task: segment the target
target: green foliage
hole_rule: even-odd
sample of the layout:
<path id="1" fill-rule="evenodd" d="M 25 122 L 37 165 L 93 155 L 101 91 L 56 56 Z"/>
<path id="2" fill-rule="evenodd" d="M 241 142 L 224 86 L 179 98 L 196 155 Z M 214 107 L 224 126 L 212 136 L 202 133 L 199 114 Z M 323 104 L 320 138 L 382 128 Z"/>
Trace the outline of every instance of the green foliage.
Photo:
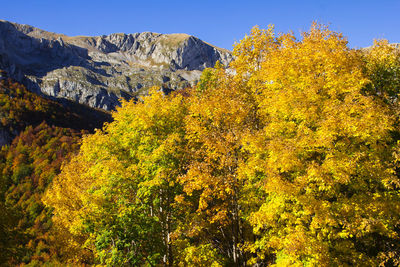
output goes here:
<path id="1" fill-rule="evenodd" d="M 224 69 L 222 65 L 218 60 L 214 68 L 208 68 L 204 69 L 202 73 L 199 81 L 196 87 L 196 91 L 200 92 L 201 93 L 209 88 L 214 88 L 218 87 L 218 75 L 216 75 L 219 71 L 223 71 Z"/>

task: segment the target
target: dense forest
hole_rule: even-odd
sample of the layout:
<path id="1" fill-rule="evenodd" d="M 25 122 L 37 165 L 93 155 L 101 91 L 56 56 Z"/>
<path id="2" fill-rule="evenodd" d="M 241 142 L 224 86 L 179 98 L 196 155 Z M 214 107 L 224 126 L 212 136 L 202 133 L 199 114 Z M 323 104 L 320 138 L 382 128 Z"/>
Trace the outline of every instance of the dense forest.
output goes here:
<path id="1" fill-rule="evenodd" d="M 50 210 L 44 207 L 42 200 L 42 196 L 53 177 L 59 174 L 61 165 L 69 154 L 78 150 L 82 135 L 90 133 L 97 127 L 101 128 L 103 122 L 109 120 L 109 115 L 103 112 L 97 111 L 87 112 L 87 108 L 78 105 L 68 108 L 59 103 L 39 96 L 28 91 L 23 85 L 4 77 L 0 82 L 0 120 L 3 139 L 12 139 L 11 144 L 3 146 L 0 152 L 0 252 L 0 265 L 16 265 L 24 263 L 29 263 L 33 266 L 42 264 L 58 257 L 57 248 L 55 241 L 57 237 L 51 233 L 52 223 L 51 219 L 52 215 Z"/>
<path id="2" fill-rule="evenodd" d="M 95 131 L 56 123 L 57 114 L 27 123 L 24 114 L 41 112 L 42 105 L 48 115 L 52 109 L 45 105 L 33 104 L 38 97 L 9 81 L 1 81 L 2 92 L 0 106 L 2 126 L 18 130 L 18 135 L 11 144 L 3 147 L 0 154 L 0 227 L 0 261 L 8 265 L 39 266 L 43 265 L 170 266 L 400 266 L 400 130 L 399 125 L 400 53 L 386 41 L 378 41 L 370 48 L 359 50 L 349 49 L 346 38 L 322 25 L 314 24 L 298 40 L 292 33 L 275 34 L 273 27 L 263 30 L 256 27 L 233 48 L 234 59 L 228 70 L 218 64 L 213 68 L 204 70 L 198 84 L 194 87 L 164 95 L 158 88 L 152 88 L 148 95 L 138 100 L 126 101 L 112 114 L 113 120 Z"/>

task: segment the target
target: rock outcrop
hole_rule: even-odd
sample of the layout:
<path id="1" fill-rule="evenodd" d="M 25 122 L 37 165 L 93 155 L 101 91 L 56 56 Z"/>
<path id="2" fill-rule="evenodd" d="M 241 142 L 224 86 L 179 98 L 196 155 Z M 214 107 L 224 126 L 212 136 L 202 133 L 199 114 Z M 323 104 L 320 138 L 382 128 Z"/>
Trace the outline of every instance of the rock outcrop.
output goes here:
<path id="1" fill-rule="evenodd" d="M 218 61 L 227 66 L 232 59 L 232 55 L 229 51 L 212 46 L 195 37 L 184 34 L 161 34 L 149 32 L 130 34 L 113 34 L 104 36 L 90 37 L 81 36 L 71 37 L 65 35 L 47 32 L 31 26 L 18 24 L 0 20 L 0 68 L 6 71 L 14 79 L 25 84 L 32 91 L 58 99 L 66 99 L 97 108 L 108 110 L 114 109 L 119 102 L 120 96 L 129 99 L 146 93 L 149 87 L 156 85 L 167 91 L 180 89 L 195 84 L 199 78 L 202 70 L 207 67 L 212 67 Z"/>

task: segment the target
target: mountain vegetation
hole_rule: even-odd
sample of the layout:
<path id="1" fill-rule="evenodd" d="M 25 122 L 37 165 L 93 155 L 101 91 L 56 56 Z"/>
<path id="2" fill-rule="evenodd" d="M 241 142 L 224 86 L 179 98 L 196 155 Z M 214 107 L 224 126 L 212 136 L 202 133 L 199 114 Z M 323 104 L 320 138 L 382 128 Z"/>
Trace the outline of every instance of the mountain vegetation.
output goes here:
<path id="1" fill-rule="evenodd" d="M 400 159 L 399 96 L 400 53 L 386 41 L 377 41 L 371 48 L 360 50 L 349 49 L 346 38 L 316 23 L 298 39 L 291 33 L 276 35 L 272 26 L 265 30 L 255 27 L 233 49 L 234 58 L 228 70 L 220 63 L 203 71 L 197 86 L 165 95 L 159 87 L 150 88 L 149 95 L 123 102 L 112 114 L 113 120 L 91 133 L 81 132 L 83 128 L 57 125 L 47 120 L 24 129 L 1 153 L 0 207 L 2 211 L 0 239 L 1 261 L 9 265 L 28 265 L 175 266 L 400 266 Z M 5 109 L 6 125 L 18 125 L 11 107 Z M 4 102 L 14 103 L 14 96 Z M 1 81 L 9 88 L 10 81 Z"/>
<path id="2" fill-rule="evenodd" d="M 56 236 L 51 233 L 52 223 L 51 219 L 52 215 L 50 209 L 44 207 L 41 198 L 47 187 L 55 176 L 60 173 L 60 168 L 65 159 L 79 148 L 80 140 L 83 134 L 87 134 L 96 127 L 100 128 L 103 122 L 109 120 L 109 115 L 101 111 L 95 111 L 75 104 L 73 109 L 66 108 L 61 104 L 39 96 L 29 91 L 22 85 L 7 78 L 0 80 L 0 108 L 2 140 L 3 146 L 0 152 L 0 209 L 2 215 L 0 219 L 0 263 L 7 263 L 7 265 L 15 265 L 23 263 L 39 264 L 58 258 L 56 240 Z"/>

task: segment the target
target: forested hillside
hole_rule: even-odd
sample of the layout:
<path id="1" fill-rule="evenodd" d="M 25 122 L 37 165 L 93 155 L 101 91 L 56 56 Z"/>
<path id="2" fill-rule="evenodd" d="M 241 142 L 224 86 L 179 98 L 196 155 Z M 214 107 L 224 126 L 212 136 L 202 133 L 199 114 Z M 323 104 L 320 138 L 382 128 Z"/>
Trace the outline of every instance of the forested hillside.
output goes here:
<path id="1" fill-rule="evenodd" d="M 93 131 L 95 127 L 101 128 L 103 122 L 109 119 L 107 114 L 103 112 L 91 111 L 87 108 L 75 105 L 74 110 L 66 108 L 59 103 L 46 99 L 26 90 L 24 86 L 9 79 L 2 79 L 0 83 L 0 108 L 2 140 L 3 147 L 0 152 L 0 209 L 1 213 L 0 224 L 0 262 L 6 265 L 17 265 L 23 263 L 37 264 L 52 261 L 58 258 L 57 237 L 52 233 L 51 210 L 44 208 L 41 198 L 47 187 L 59 172 L 63 161 L 78 149 L 82 135 Z"/>
<path id="2" fill-rule="evenodd" d="M 101 128 L 103 122 L 111 120 L 109 114 L 103 111 L 91 109 L 82 105 L 68 102 L 69 108 L 57 102 L 47 99 L 29 91 L 22 85 L 5 76 L 8 74 L 2 71 L 4 77 L 0 81 L 0 107 L 1 137 L 5 140 L 1 140 L 1 145 L 8 143 L 21 131 L 25 129 L 26 126 L 33 125 L 35 126 L 43 122 L 47 124 L 67 128 L 91 130 L 95 128 Z"/>
<path id="3" fill-rule="evenodd" d="M 378 41 L 370 48 L 361 50 L 349 49 L 346 38 L 322 25 L 315 24 L 298 39 L 292 33 L 275 34 L 273 27 L 263 30 L 255 26 L 233 50 L 234 59 L 227 70 L 221 63 L 204 70 L 197 86 L 165 95 L 160 88 L 153 87 L 148 94 L 134 101 L 122 101 L 122 106 L 112 113 L 113 120 L 90 134 L 83 134 L 82 129 L 50 122 L 19 124 L 13 120 L 24 116 L 13 112 L 15 104 L 7 109 L 7 103 L 18 103 L 10 81 L 2 81 L 4 88 L 4 125 L 12 134 L 14 129 L 25 129 L 0 153 L 1 175 L 0 207 L 3 215 L 0 219 L 0 260 L 7 265 L 136 266 L 400 266 L 400 145 L 399 111 L 400 69 L 400 55 L 397 49 L 384 41 Z M 40 111 L 40 105 L 35 104 L 27 110 Z M 65 118 L 55 114 L 49 118 Z"/>

